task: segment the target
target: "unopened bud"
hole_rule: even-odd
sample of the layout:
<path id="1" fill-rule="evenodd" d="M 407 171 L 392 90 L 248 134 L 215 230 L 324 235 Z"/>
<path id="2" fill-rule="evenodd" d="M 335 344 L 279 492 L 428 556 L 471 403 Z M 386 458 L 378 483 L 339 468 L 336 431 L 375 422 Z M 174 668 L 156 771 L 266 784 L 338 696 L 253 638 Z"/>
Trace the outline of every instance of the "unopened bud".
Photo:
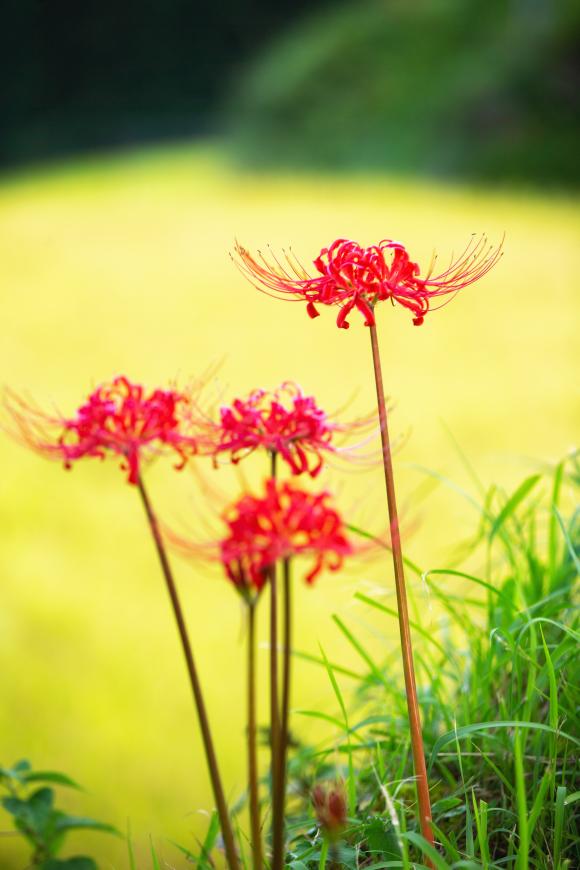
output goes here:
<path id="1" fill-rule="evenodd" d="M 347 820 L 347 811 L 343 785 L 338 783 L 328 788 L 321 784 L 317 784 L 312 791 L 312 800 L 318 822 L 328 835 L 336 836 L 345 825 Z"/>

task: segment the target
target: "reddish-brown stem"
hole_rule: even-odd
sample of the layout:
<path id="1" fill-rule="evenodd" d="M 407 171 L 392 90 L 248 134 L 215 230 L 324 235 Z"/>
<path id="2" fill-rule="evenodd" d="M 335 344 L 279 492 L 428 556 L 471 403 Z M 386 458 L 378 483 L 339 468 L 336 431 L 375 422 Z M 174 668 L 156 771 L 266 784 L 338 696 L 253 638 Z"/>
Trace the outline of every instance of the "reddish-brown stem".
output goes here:
<path id="1" fill-rule="evenodd" d="M 431 822 L 431 808 L 415 676 L 402 552 L 388 424 L 379 349 L 375 324 L 370 329 L 370 333 L 382 445 L 382 450 L 390 526 L 390 530 L 397 602 L 403 666 L 414 767 L 417 788 L 421 833 L 430 844 L 435 844 Z"/>
<path id="2" fill-rule="evenodd" d="M 280 761 L 280 722 L 278 676 L 278 633 L 277 626 L 278 614 L 276 565 L 274 564 L 270 571 L 270 723 L 271 763 L 272 840 L 273 852 L 271 870 L 282 870 L 283 865 L 282 848 L 279 838 L 280 818 L 280 786 L 279 781 Z M 277 453 L 272 450 L 271 457 L 271 479 L 276 479 L 277 465 Z"/>
<path id="3" fill-rule="evenodd" d="M 230 870 L 239 870 L 239 865 L 233 832 L 230 821 L 205 705 L 184 617 L 172 572 L 160 531 L 158 521 L 141 477 L 138 478 L 138 487 L 156 548 L 177 624 L 198 716 L 203 743 L 223 838 L 227 863 Z"/>
<path id="4" fill-rule="evenodd" d="M 256 658 L 255 619 L 256 601 L 251 601 L 248 606 L 248 663 L 247 683 L 248 693 L 247 706 L 248 724 L 247 728 L 248 744 L 248 770 L 249 804 L 251 835 L 251 842 L 254 870 L 262 870 L 263 863 L 262 854 L 261 829 L 258 783 L 256 704 Z"/>
<path id="5" fill-rule="evenodd" d="M 291 630 L 292 626 L 291 611 L 291 580 L 290 559 L 285 559 L 283 563 L 283 617 L 284 623 L 282 677 L 282 688 L 280 736 L 279 769 L 277 783 L 279 793 L 277 799 L 277 829 L 274 833 L 274 855 L 276 859 L 281 852 L 282 866 L 285 836 L 285 808 L 289 727 L 290 676 L 291 654 Z"/>

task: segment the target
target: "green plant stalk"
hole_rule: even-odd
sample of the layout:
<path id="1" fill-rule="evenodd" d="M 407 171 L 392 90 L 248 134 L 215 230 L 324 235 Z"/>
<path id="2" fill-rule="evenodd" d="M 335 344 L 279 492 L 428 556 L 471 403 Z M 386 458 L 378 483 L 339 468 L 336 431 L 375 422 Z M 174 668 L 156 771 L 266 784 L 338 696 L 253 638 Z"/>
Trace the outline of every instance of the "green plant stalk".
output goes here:
<path id="1" fill-rule="evenodd" d="M 523 760 L 523 750 L 521 733 L 517 728 L 514 735 L 514 772 L 516 787 L 516 800 L 518 815 L 518 829 L 519 839 L 517 859 L 516 864 L 517 870 L 527 870 L 528 866 L 529 850 L 528 824 L 527 811 L 526 790 Z"/>
<path id="2" fill-rule="evenodd" d="M 319 863 L 319 870 L 325 870 L 327 862 L 328 855 L 329 849 L 329 842 L 327 837 L 325 836 L 322 843 L 320 856 Z"/>
<path id="3" fill-rule="evenodd" d="M 263 863 L 262 852 L 258 775 L 257 752 L 256 695 L 256 650 L 255 623 L 256 601 L 254 600 L 248 603 L 248 659 L 247 686 L 248 690 L 247 707 L 248 723 L 247 727 L 248 749 L 248 769 L 249 803 L 252 853 L 254 870 L 262 870 Z"/>
<path id="4" fill-rule="evenodd" d="M 179 599 L 176 586 L 160 531 L 158 521 L 142 479 L 138 478 L 138 487 L 159 558 L 163 574 L 173 609 L 184 654 L 199 721 L 200 728 L 216 806 L 219 815 L 227 863 L 230 870 L 239 870 L 239 865 L 233 832 L 226 802 L 204 700 L 183 613 Z"/>
<path id="5" fill-rule="evenodd" d="M 417 788 L 421 833 L 430 844 L 434 844 L 431 808 L 415 675 L 402 552 L 388 424 L 381 365 L 376 326 L 369 326 L 381 434 L 383 462 L 389 515 L 392 553 L 397 601 L 403 666 L 414 766 Z"/>

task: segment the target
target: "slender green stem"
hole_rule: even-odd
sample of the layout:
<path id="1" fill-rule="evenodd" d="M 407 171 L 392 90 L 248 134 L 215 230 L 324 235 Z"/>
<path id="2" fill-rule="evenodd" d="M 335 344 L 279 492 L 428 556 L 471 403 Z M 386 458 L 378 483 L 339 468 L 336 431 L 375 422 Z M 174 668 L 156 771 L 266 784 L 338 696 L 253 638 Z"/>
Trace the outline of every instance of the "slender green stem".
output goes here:
<path id="1" fill-rule="evenodd" d="M 219 816 L 228 867 L 232 870 L 239 870 L 239 865 L 233 832 L 229 816 L 204 700 L 183 613 L 179 599 L 176 586 L 160 531 L 157 519 L 142 479 L 138 478 L 138 487 L 154 541 L 176 620 L 197 711 L 202 738 L 217 810 Z"/>
<path id="2" fill-rule="evenodd" d="M 276 859 L 281 851 L 283 857 L 285 834 L 285 809 L 289 728 L 290 677 L 292 616 L 291 611 L 291 567 L 289 558 L 283 561 L 283 612 L 284 626 L 282 676 L 282 698 L 281 707 L 279 768 L 277 780 L 278 795 L 276 800 L 277 810 L 277 827 L 274 833 L 274 855 Z"/>
<path id="3" fill-rule="evenodd" d="M 382 451 L 388 507 L 392 550 L 403 666 L 414 766 L 417 787 L 421 833 L 430 844 L 435 844 L 431 822 L 431 808 L 415 675 L 404 571 L 404 566 L 396 501 L 395 486 L 386 407 L 376 326 L 370 326 L 370 333 L 382 445 Z"/>
<path id="4" fill-rule="evenodd" d="M 320 856 L 319 863 L 319 870 L 325 870 L 326 866 L 329 849 L 329 842 L 327 837 L 325 836 L 322 843 Z"/>
<path id="5" fill-rule="evenodd" d="M 252 842 L 253 866 L 254 870 L 262 870 L 263 862 L 262 853 L 257 754 L 256 697 L 256 649 L 255 624 L 256 600 L 248 604 L 248 668 L 247 677 L 248 695 L 247 706 L 248 724 L 247 728 L 248 746 L 248 772 L 250 821 Z"/>

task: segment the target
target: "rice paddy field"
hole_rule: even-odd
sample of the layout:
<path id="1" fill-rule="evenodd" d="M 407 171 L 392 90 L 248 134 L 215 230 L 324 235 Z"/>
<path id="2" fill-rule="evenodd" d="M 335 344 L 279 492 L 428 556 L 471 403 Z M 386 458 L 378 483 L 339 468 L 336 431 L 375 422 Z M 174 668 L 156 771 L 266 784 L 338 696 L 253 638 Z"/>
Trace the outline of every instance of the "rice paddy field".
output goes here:
<path id="1" fill-rule="evenodd" d="M 152 386 L 204 377 L 208 404 L 294 379 L 324 407 L 351 416 L 373 409 L 374 397 L 368 333 L 355 315 L 349 332 L 336 329 L 332 311 L 311 322 L 302 305 L 274 301 L 251 288 L 227 256 L 235 238 L 250 248 L 291 246 L 303 262 L 311 262 L 321 248 L 342 235 L 368 245 L 386 237 L 402 240 L 419 262 L 427 264 L 436 249 L 444 261 L 476 232 L 486 232 L 493 243 L 505 236 L 503 259 L 489 275 L 415 329 L 407 311 L 383 306 L 378 321 L 386 385 L 393 407 L 391 428 L 402 440 L 396 459 L 407 555 L 425 569 L 450 565 L 478 521 L 458 491 L 471 485 L 456 446 L 468 457 L 482 479 L 510 490 L 531 471 L 552 467 L 570 451 L 577 436 L 578 298 L 580 211 L 576 202 L 563 196 L 478 189 L 376 176 L 257 175 L 231 166 L 215 145 L 135 153 L 7 178 L 0 183 L 1 381 L 50 409 L 72 412 L 95 384 L 121 372 Z M 3 436 L 0 454 L 0 536 L 2 603 L 0 610 L 0 762 L 29 757 L 36 767 L 63 770 L 85 785 L 86 793 L 65 796 L 66 807 L 132 830 L 137 856 L 146 854 L 151 837 L 161 856 L 176 857 L 168 839 L 192 845 L 205 829 L 211 796 L 177 636 L 138 498 L 113 463 L 85 462 L 68 473 Z M 214 566 L 175 560 L 230 800 L 234 801 L 244 787 L 243 611 L 235 594 Z M 356 590 L 393 596 L 390 563 L 379 556 L 354 560 L 340 576 L 323 575 L 312 589 L 296 584 L 297 648 L 317 656 L 320 642 L 331 659 L 349 668 L 356 655 L 330 617 L 335 614 L 357 627 L 373 652 L 398 645 L 395 622 L 370 613 L 353 597 Z M 167 525 L 206 541 L 219 529 L 219 513 L 227 497 L 265 477 L 266 466 L 256 457 L 240 471 L 200 463 L 176 475 L 162 462 L 147 471 L 151 492 Z M 379 534 L 385 531 L 381 470 L 330 468 L 316 482 L 333 490 L 343 511 L 358 525 Z M 337 704 L 323 669 L 297 661 L 293 706 L 332 712 Z M 70 840 L 99 857 L 99 867 L 127 867 L 125 843 L 96 833 L 83 833 Z M 437 608 L 423 583 L 412 582 L 413 606 L 427 631 L 437 621 Z M 1 837 L 0 868 L 21 868 L 24 852 L 13 838 Z M 296 717 L 292 727 L 314 739 L 322 726 Z M 261 699 L 264 722 L 268 696 L 265 681 Z M 454 578 L 453 593 L 462 593 L 461 579 Z M 260 651 L 264 679 L 267 653 Z"/>

